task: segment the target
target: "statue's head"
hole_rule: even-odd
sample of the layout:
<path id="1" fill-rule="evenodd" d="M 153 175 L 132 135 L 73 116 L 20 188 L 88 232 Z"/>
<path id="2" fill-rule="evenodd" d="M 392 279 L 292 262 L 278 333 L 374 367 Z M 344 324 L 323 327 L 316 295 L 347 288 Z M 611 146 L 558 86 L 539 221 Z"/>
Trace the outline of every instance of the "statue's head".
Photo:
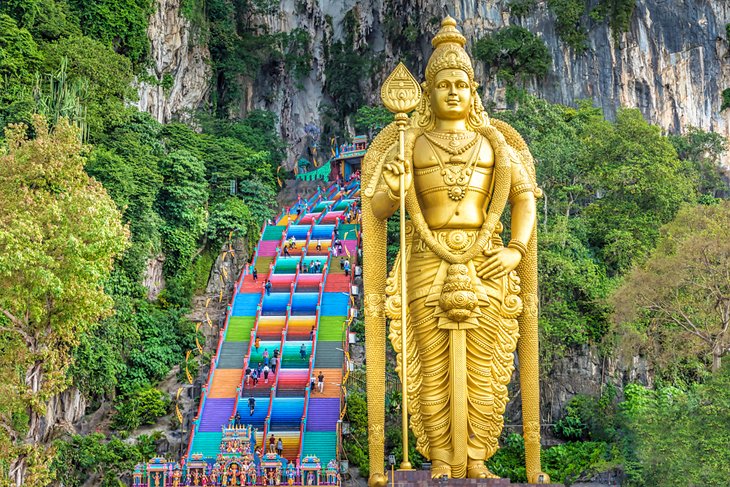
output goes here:
<path id="1" fill-rule="evenodd" d="M 442 22 L 441 28 L 432 41 L 434 51 L 429 59 L 425 74 L 426 80 L 422 85 L 424 93 L 419 111 L 422 115 L 419 125 L 426 127 L 432 125 L 434 117 L 442 119 L 467 118 L 469 126 L 474 127 L 488 123 L 480 98 L 476 90 L 478 86 L 474 79 L 474 72 L 471 61 L 464 48 L 467 39 L 457 30 L 455 20 L 448 15 Z"/>

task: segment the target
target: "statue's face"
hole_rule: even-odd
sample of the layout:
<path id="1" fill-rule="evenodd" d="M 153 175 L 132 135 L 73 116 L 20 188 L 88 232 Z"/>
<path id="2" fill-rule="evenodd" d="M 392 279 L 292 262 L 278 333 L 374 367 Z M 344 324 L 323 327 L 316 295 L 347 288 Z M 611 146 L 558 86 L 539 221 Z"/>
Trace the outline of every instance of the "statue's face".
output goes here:
<path id="1" fill-rule="evenodd" d="M 459 69 L 445 69 L 438 72 L 434 78 L 433 85 L 430 95 L 431 106 L 435 116 L 441 119 L 451 120 L 465 118 L 468 116 L 472 101 L 471 87 L 467 73 Z"/>

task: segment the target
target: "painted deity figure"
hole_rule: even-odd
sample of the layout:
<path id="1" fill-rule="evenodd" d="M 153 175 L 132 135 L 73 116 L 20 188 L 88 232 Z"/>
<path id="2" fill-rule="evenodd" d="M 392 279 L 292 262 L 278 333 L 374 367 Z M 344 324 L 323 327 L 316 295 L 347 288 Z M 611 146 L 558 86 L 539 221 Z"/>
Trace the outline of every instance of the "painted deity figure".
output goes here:
<path id="1" fill-rule="evenodd" d="M 540 192 L 536 185 L 533 160 L 523 139 L 510 125 L 487 116 L 477 91 L 471 60 L 464 49 L 465 39 L 448 16 L 433 40 L 434 51 L 427 64 L 420 103 L 404 134 L 404 158 L 399 157 L 398 129 L 395 123 L 385 128 L 372 143 L 363 163 L 363 219 L 366 339 L 369 399 L 383 395 L 377 372 L 385 357 L 382 332 L 386 317 L 390 319 L 390 338 L 398 354 L 399 373 L 406 352 L 410 425 L 416 436 L 418 450 L 432 462 L 432 477 L 478 478 L 495 477 L 484 464 L 497 450 L 507 398 L 507 386 L 514 368 L 514 353 L 520 337 L 520 358 L 529 480 L 539 472 L 539 419 L 537 405 L 536 197 Z M 385 279 L 385 222 L 398 208 L 401 176 L 405 185 L 405 206 L 410 219 L 406 228 L 406 248 L 401 248 L 395 266 Z M 369 401 L 372 485 L 383 485 L 382 459 L 372 454 L 382 448 L 382 412 L 372 410 Z M 501 219 L 507 204 L 510 209 L 510 241 L 504 242 Z M 399 267 L 405 261 L 407 295 L 402 303 Z M 407 306 L 406 324 L 401 323 L 401 305 Z M 401 340 L 405 328 L 408 349 L 402 351 Z"/>

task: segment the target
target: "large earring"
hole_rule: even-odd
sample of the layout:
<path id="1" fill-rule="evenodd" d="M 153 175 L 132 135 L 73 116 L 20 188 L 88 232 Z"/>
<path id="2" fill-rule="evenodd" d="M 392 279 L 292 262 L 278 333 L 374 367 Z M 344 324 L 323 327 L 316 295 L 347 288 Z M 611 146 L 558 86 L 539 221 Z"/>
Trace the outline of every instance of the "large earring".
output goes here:
<path id="1" fill-rule="evenodd" d="M 431 110 L 430 103 L 428 98 L 428 94 L 430 91 L 429 86 L 427 82 L 423 82 L 421 85 L 422 89 L 422 93 L 421 100 L 419 106 L 417 110 L 420 116 L 417 122 L 418 126 L 422 128 L 429 127 L 433 122 L 433 114 Z"/>
<path id="2" fill-rule="evenodd" d="M 469 123 L 474 127 L 479 127 L 489 123 L 487 118 L 485 118 L 486 113 L 484 111 L 483 105 L 480 97 L 476 90 L 476 82 L 472 92 L 472 105 L 471 109 L 469 113 Z"/>

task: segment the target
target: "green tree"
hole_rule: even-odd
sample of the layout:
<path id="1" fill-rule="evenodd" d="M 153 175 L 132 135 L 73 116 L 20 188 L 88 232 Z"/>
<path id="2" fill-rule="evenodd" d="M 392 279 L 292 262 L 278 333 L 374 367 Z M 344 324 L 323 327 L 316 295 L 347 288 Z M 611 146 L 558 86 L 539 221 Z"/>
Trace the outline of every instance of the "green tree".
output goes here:
<path id="1" fill-rule="evenodd" d="M 88 94 L 86 98 L 87 122 L 91 142 L 97 143 L 105 130 L 122 125 L 129 116 L 130 111 L 125 109 L 125 103 L 136 99 L 136 94 L 131 84 L 133 79 L 132 66 L 129 59 L 113 51 L 111 47 L 88 37 L 64 38 L 46 45 L 43 50 L 44 59 L 43 70 L 50 73 L 57 73 L 63 64 L 67 65 L 68 81 L 73 82 L 84 81 L 88 83 Z"/>
<path id="2" fill-rule="evenodd" d="M 383 128 L 393 121 L 393 114 L 384 107 L 380 106 L 362 106 L 356 111 L 354 118 L 355 130 L 359 133 L 366 133 L 371 141 L 379 132 Z"/>
<path id="3" fill-rule="evenodd" d="M 0 396 L 0 443 L 8 446 L 0 450 L 3 455 L 0 465 L 10 466 L 8 474 L 17 484 L 44 485 L 48 479 L 47 464 L 51 450 L 47 442 L 51 427 L 42 420 L 48 400 L 65 389 L 69 383 L 66 372 L 73 348 L 78 344 L 79 336 L 99 319 L 111 312 L 112 301 L 102 286 L 112 267 L 113 260 L 126 246 L 127 234 L 115 205 L 101 185 L 86 174 L 77 130 L 62 119 L 51 133 L 44 119 L 36 116 L 34 126 L 36 138 L 28 141 L 25 126 L 12 126 L 6 132 L 7 146 L 0 160 L 4 169 L 0 179 L 0 261 L 0 341 L 4 344 L 0 358 L 3 392 Z"/>
<path id="4" fill-rule="evenodd" d="M 727 426 L 730 422 L 730 368 L 726 364 L 704 383 L 683 390 L 670 386 L 650 390 L 638 385 L 630 385 L 625 388 L 626 399 L 621 405 L 621 416 L 625 426 L 624 434 L 627 454 L 625 469 L 631 485 L 644 486 L 665 485 L 675 487 L 691 485 L 716 486 L 725 485 L 730 477 L 730 437 Z"/>
<path id="5" fill-rule="evenodd" d="M 160 436 L 158 432 L 151 435 L 140 435 L 134 443 L 126 442 L 115 436 L 108 438 L 100 433 L 93 433 L 88 435 L 73 435 L 69 438 L 56 441 L 55 446 L 57 453 L 51 466 L 51 470 L 57 480 L 67 487 L 81 487 L 88 480 L 91 475 L 99 475 L 102 487 L 120 487 L 120 479 L 122 475 L 131 471 L 137 463 L 145 462 L 156 455 L 156 441 Z"/>
<path id="6" fill-rule="evenodd" d="M 510 85 L 522 84 L 529 78 L 535 77 L 540 78 L 547 74 L 551 65 L 551 58 L 548 50 L 543 40 L 525 28 L 515 25 L 511 25 L 478 40 L 475 46 L 475 57 L 486 63 L 487 69 L 501 80 Z"/>
<path id="7" fill-rule="evenodd" d="M 689 127 L 685 134 L 668 137 L 676 149 L 681 160 L 686 161 L 693 166 L 694 171 L 698 177 L 696 184 L 699 194 L 713 198 L 730 196 L 730 186 L 728 182 L 730 178 L 727 169 L 723 168 L 721 159 L 727 148 L 726 138 L 715 132 L 706 132 L 696 127 Z"/>
<path id="8" fill-rule="evenodd" d="M 670 141 L 661 135 L 659 128 L 646 122 L 637 109 L 620 109 L 617 115 L 615 124 L 605 121 L 593 121 L 587 128 L 585 134 L 588 160 L 584 164 L 587 170 L 591 189 L 596 198 L 586 207 L 584 214 L 587 219 L 590 243 L 599 249 L 599 254 L 608 267 L 610 273 L 619 273 L 628 270 L 633 263 L 645 258 L 656 243 L 661 225 L 671 221 L 683 203 L 696 201 L 696 190 L 693 186 L 694 176 L 687 164 L 682 163 Z"/>
<path id="9" fill-rule="evenodd" d="M 579 52 L 584 51 L 587 47 L 587 32 L 581 21 L 586 11 L 586 2 L 583 0 L 548 0 L 548 6 L 554 14 L 556 18 L 556 30 L 561 39 L 572 48 Z"/>
<path id="10" fill-rule="evenodd" d="M 37 41 L 49 41 L 56 40 L 62 37 L 79 36 L 81 31 L 78 25 L 78 21 L 73 14 L 66 0 L 5 0 L 0 5 L 0 13 L 6 13 L 15 19 L 21 27 L 26 28 Z"/>
<path id="11" fill-rule="evenodd" d="M 332 99 L 334 108 L 341 120 L 354 113 L 363 105 L 364 101 L 361 83 L 366 77 L 369 65 L 367 57 L 350 46 L 338 40 L 330 48 L 330 55 L 325 67 L 325 91 Z"/>
<path id="12" fill-rule="evenodd" d="M 40 67 L 42 60 L 42 55 L 36 43 L 30 33 L 25 28 L 19 28 L 15 20 L 4 13 L 0 13 L 0 129 L 10 122 L 29 122 L 33 110 L 32 87 L 35 80 L 34 74 Z"/>
<path id="13" fill-rule="evenodd" d="M 147 387 L 135 391 L 125 396 L 118 401 L 116 405 L 116 413 L 113 419 L 114 425 L 116 429 L 131 431 L 138 428 L 142 425 L 150 425 L 154 424 L 158 418 L 167 414 L 170 410 L 171 400 L 166 394 L 152 387 Z"/>
<path id="14" fill-rule="evenodd" d="M 118 53 L 127 57 L 136 64 L 143 62 L 149 50 L 149 42 L 147 36 L 148 17 L 154 12 L 153 2 L 149 0 L 68 0 L 79 19 L 84 34 L 98 40 Z"/>
<path id="15" fill-rule="evenodd" d="M 241 199 L 234 197 L 229 197 L 213 205 L 208 223 L 208 238 L 212 248 L 217 250 L 223 243 L 227 241 L 229 235 L 236 237 L 243 237 L 248 233 L 252 220 L 252 215 L 250 209 Z"/>
<path id="16" fill-rule="evenodd" d="M 633 270 L 613 298 L 618 323 L 629 324 L 638 317 L 645 318 L 644 327 L 639 328 L 639 333 L 647 337 L 651 354 L 661 362 L 674 361 L 681 357 L 708 356 L 714 373 L 719 370 L 722 358 L 730 348 L 730 263 L 730 202 L 725 201 L 717 205 L 685 207 L 671 223 L 662 228 L 659 244 L 645 264 Z"/>

